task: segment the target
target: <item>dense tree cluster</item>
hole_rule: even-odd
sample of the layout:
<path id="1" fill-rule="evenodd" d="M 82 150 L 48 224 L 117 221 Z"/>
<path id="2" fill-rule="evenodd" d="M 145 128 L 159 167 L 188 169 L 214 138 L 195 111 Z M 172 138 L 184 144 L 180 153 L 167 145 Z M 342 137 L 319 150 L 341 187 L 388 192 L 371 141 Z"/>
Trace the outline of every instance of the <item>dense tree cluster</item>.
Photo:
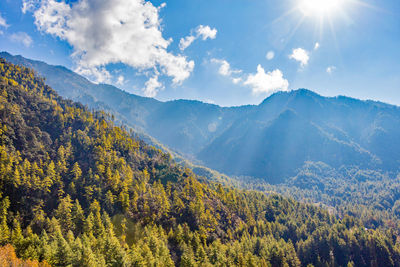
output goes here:
<path id="1" fill-rule="evenodd" d="M 390 229 L 400 234 L 400 174 L 379 172 L 374 170 L 360 169 L 356 166 L 350 167 L 342 167 L 338 169 L 333 168 L 322 162 L 306 162 L 304 166 L 300 169 L 297 175 L 280 184 L 274 185 L 269 184 L 262 180 L 249 177 L 241 177 L 229 178 L 210 173 L 208 176 L 215 181 L 220 181 L 226 185 L 233 185 L 238 188 L 268 192 L 278 192 L 284 196 L 293 197 L 298 201 L 316 204 L 329 210 L 337 216 L 342 218 L 346 215 L 353 216 L 359 218 L 366 227 L 372 229 Z"/>
<path id="2" fill-rule="evenodd" d="M 124 128 L 115 126 L 110 118 L 104 112 L 91 112 L 81 105 L 62 99 L 29 69 L 10 64 L 0 58 L 0 261 L 30 266 L 213 266 L 400 266 L 400 249 L 395 230 L 367 229 L 359 219 L 350 215 L 339 219 L 322 208 L 272 194 L 236 189 L 205 181 L 190 170 L 177 165 L 168 154 L 144 143 Z"/>

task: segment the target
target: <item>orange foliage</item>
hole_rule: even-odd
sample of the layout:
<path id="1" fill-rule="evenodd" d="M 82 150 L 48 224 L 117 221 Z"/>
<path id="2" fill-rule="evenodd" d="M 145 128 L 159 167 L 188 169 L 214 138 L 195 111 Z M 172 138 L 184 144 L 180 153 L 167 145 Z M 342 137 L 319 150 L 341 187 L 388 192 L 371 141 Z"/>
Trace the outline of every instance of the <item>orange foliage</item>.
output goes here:
<path id="1" fill-rule="evenodd" d="M 39 262 L 35 260 L 24 260 L 17 258 L 15 251 L 13 247 L 13 246 L 8 244 L 2 247 L 0 247 L 0 266 L 9 267 L 7 266 L 14 267 L 48 267 L 52 266 L 50 265 L 46 262 Z"/>

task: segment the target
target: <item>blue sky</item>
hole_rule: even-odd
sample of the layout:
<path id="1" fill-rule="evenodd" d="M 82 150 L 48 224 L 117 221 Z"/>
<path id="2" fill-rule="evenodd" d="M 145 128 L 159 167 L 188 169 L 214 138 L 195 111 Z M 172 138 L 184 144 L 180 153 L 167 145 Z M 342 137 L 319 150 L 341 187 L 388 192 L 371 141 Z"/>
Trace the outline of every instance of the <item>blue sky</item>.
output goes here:
<path id="1" fill-rule="evenodd" d="M 177 0 L 170 1 L 108 0 L 55 1 L 51 0 L 1 0 L 0 5 L 0 50 L 71 68 L 94 81 L 111 83 L 131 93 L 150 96 L 161 100 L 180 99 L 196 99 L 225 106 L 252 104 L 257 104 L 275 91 L 307 88 L 327 96 L 345 95 L 363 99 L 372 99 L 400 105 L 400 1 L 394 0 L 375 1 L 369 0 Z"/>

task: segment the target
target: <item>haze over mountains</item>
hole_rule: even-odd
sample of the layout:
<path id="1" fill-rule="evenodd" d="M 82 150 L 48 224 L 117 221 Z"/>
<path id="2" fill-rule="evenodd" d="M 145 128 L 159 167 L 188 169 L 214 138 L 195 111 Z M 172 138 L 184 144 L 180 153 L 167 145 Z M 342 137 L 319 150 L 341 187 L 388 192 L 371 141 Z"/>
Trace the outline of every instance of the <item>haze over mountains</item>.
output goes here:
<path id="1" fill-rule="evenodd" d="M 303 174 L 307 179 L 292 179 L 292 185 L 304 185 L 286 187 L 282 185 L 255 184 L 259 190 L 249 190 L 222 185 L 195 174 L 189 169 L 174 161 L 170 155 L 134 137 L 124 128 L 116 126 L 103 111 L 91 112 L 81 104 L 62 98 L 30 69 L 14 65 L 0 58 L 0 266 L 181 266 L 272 266 L 276 267 L 325 266 L 384 266 L 399 266 L 400 256 L 398 229 L 400 222 L 400 179 L 374 173 L 350 169 L 337 173 L 322 163 L 308 163 L 308 172 Z M 292 198 L 311 197 L 309 203 L 299 202 Z M 285 190 L 286 198 L 267 188 Z"/>
<path id="2" fill-rule="evenodd" d="M 92 108 L 100 108 L 112 112 L 120 120 L 129 125 L 145 132 L 174 150 L 194 159 L 200 160 L 207 166 L 231 175 L 258 177 L 272 183 L 278 183 L 291 176 L 308 161 L 321 161 L 334 168 L 345 166 L 357 166 L 358 168 L 394 172 L 399 171 L 400 161 L 400 107 L 372 101 L 363 101 L 347 97 L 324 97 L 305 89 L 273 94 L 258 105 L 234 107 L 225 107 L 188 100 L 180 100 L 164 102 L 131 94 L 110 85 L 92 83 L 83 77 L 61 66 L 52 66 L 42 62 L 30 60 L 3 52 L 0 56 L 11 62 L 35 69 L 61 96 L 83 103 Z"/>

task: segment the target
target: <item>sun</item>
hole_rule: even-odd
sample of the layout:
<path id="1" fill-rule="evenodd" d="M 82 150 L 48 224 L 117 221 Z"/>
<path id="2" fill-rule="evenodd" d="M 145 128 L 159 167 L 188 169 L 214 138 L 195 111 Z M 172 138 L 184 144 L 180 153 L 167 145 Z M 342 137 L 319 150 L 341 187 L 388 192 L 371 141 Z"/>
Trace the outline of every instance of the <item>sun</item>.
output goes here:
<path id="1" fill-rule="evenodd" d="M 306 16 L 315 16 L 319 17 L 330 16 L 337 12 L 343 7 L 345 0 L 300 0 L 298 7 L 302 13 Z"/>

